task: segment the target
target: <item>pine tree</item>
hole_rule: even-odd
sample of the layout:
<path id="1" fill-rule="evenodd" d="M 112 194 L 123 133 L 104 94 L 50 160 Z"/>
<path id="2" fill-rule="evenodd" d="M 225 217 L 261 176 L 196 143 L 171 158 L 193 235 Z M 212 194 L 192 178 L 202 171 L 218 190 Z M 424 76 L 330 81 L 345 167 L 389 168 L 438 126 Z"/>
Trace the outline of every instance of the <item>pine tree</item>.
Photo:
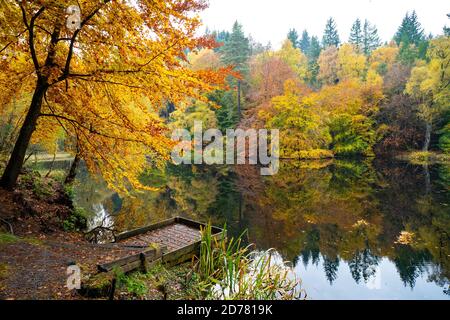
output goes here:
<path id="1" fill-rule="evenodd" d="M 297 29 L 290 29 L 289 33 L 288 33 L 287 37 L 291 42 L 294 47 L 294 48 L 298 48 L 299 43 L 298 34 L 296 30 Z"/>
<path id="2" fill-rule="evenodd" d="M 411 15 L 408 12 L 403 19 L 401 24 L 397 32 L 394 37 L 394 39 L 400 48 L 399 55 L 399 59 L 403 64 L 410 65 L 418 58 L 424 59 L 426 55 L 426 50 L 428 43 L 424 35 L 424 31 L 421 26 L 415 11 L 413 11 Z"/>
<path id="3" fill-rule="evenodd" d="M 450 27 L 444 26 L 443 31 L 445 36 L 450 36 Z M 447 14 L 447 17 L 450 18 L 450 14 Z"/>
<path id="4" fill-rule="evenodd" d="M 310 84 L 314 86 L 317 86 L 317 78 L 319 71 L 319 67 L 317 61 L 322 49 L 320 45 L 319 39 L 315 36 L 312 36 L 310 41 L 310 45 L 308 50 L 306 54 L 307 54 L 308 60 L 308 72 L 309 70 L 311 81 L 310 79 Z"/>
<path id="5" fill-rule="evenodd" d="M 327 21 L 326 26 L 325 28 L 322 43 L 323 41 L 323 47 L 326 48 L 330 46 L 334 46 L 338 47 L 340 43 L 340 41 L 338 33 L 336 24 L 333 18 L 330 17 Z"/>
<path id="6" fill-rule="evenodd" d="M 309 52 L 311 45 L 311 40 L 307 31 L 308 30 L 304 30 L 302 34 L 302 36 L 299 43 L 299 47 L 303 53 L 307 54 Z"/>
<path id="7" fill-rule="evenodd" d="M 368 56 L 374 50 L 380 46 L 380 40 L 376 26 L 370 24 L 368 20 L 366 19 L 364 23 L 363 32 L 363 39 L 362 49 L 364 54 Z"/>
<path id="8" fill-rule="evenodd" d="M 349 43 L 353 44 L 359 51 L 362 49 L 363 45 L 363 36 L 360 19 L 358 18 L 353 24 L 351 30 L 349 39 Z"/>
<path id="9" fill-rule="evenodd" d="M 422 28 L 415 11 L 413 11 L 412 14 L 406 13 L 398 30 L 394 37 L 394 39 L 399 46 L 401 42 L 411 44 L 418 46 L 420 45 L 420 42 L 424 41 L 424 31 Z"/>
<path id="10" fill-rule="evenodd" d="M 315 36 L 312 36 L 311 39 L 309 49 L 307 52 L 307 55 L 310 60 L 317 60 L 319 56 L 322 49 L 320 45 L 319 39 Z"/>
<path id="11" fill-rule="evenodd" d="M 233 26 L 232 32 L 229 36 L 224 45 L 220 50 L 222 54 L 222 62 L 226 65 L 234 65 L 236 71 L 241 72 L 244 76 L 248 70 L 248 61 L 250 53 L 250 49 L 249 40 L 245 36 L 241 25 L 236 21 Z"/>

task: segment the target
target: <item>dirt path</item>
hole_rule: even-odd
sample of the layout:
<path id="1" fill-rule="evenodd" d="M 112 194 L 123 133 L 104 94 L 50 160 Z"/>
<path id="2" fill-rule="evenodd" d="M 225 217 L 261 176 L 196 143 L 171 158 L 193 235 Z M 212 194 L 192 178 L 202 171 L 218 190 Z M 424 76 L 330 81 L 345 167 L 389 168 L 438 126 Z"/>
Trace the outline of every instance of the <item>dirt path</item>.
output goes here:
<path id="1" fill-rule="evenodd" d="M 2 272 L 0 282 L 0 299 L 83 299 L 74 291 L 69 291 L 66 287 L 67 276 L 66 271 L 68 266 L 75 263 L 81 268 L 83 275 L 95 273 L 97 264 L 111 261 L 125 255 L 138 253 L 137 251 L 126 248 L 90 244 L 81 239 L 75 234 L 61 234 L 40 240 L 24 238 L 13 240 L 9 243 L 0 244 L 0 264 Z"/>

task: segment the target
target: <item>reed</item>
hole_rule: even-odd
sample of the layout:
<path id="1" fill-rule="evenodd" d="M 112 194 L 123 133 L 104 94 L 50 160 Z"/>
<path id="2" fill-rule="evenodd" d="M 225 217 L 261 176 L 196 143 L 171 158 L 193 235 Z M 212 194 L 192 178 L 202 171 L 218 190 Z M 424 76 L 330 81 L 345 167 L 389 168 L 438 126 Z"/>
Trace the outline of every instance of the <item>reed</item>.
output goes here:
<path id="1" fill-rule="evenodd" d="M 200 280 L 199 285 L 202 289 L 206 299 L 250 300 L 301 299 L 306 297 L 306 293 L 301 287 L 301 283 L 292 270 L 273 249 L 265 251 L 251 251 L 252 245 L 244 246 L 242 240 L 245 233 L 236 238 L 227 239 L 224 235 L 219 240 L 213 237 L 211 231 L 211 225 L 209 224 L 201 230 L 202 238 L 199 257 L 195 264 L 194 269 Z"/>

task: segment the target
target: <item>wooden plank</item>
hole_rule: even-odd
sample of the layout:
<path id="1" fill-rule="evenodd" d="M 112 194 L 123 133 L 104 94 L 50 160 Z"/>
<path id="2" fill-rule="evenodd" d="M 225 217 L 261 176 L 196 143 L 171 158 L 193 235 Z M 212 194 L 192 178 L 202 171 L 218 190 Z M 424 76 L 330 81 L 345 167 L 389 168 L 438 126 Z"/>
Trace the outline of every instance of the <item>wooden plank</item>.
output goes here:
<path id="1" fill-rule="evenodd" d="M 200 227 L 204 227 L 203 228 L 207 226 L 207 224 L 199 222 L 183 217 L 176 217 L 175 220 L 177 222 L 200 230 Z M 211 226 L 211 230 L 213 234 L 219 233 L 223 231 L 223 229 L 213 226 Z"/>
<path id="2" fill-rule="evenodd" d="M 136 269 L 140 267 L 143 261 L 151 261 L 156 259 L 162 256 L 166 250 L 165 246 L 162 248 L 152 248 L 144 251 L 140 253 L 128 256 L 108 263 L 102 264 L 97 265 L 99 272 L 108 272 L 116 268 L 121 268 L 124 272 L 128 272 L 132 270 Z"/>
<path id="3" fill-rule="evenodd" d="M 150 225 L 145 227 L 139 228 L 121 233 L 116 236 L 116 242 L 119 241 L 141 234 L 166 226 L 173 224 L 175 222 L 175 218 L 171 218 L 160 222 L 155 224 Z"/>

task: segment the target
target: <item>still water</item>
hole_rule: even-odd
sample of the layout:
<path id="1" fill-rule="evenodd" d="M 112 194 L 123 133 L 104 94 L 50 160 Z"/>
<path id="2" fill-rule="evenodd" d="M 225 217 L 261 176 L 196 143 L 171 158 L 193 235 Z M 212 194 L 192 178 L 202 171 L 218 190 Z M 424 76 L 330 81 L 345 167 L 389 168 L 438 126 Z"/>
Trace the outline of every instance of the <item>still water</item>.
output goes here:
<path id="1" fill-rule="evenodd" d="M 119 229 L 124 230 L 148 224 L 171 216 L 180 215 L 202 221 L 211 220 L 215 225 L 222 226 L 226 223 L 230 235 L 237 235 L 248 229 L 247 240 L 263 250 L 273 248 L 287 261 L 291 261 L 310 299 L 450 299 L 450 167 L 442 165 L 428 166 L 415 166 L 403 163 L 372 161 L 349 161 L 336 160 L 320 162 L 283 162 L 277 175 L 270 177 L 261 177 L 257 168 L 244 166 L 230 167 L 170 166 L 163 172 L 150 170 L 141 177 L 143 182 L 160 188 L 158 192 L 144 192 L 121 198 L 98 179 L 94 179 L 82 170 L 76 184 L 76 203 L 92 213 L 91 226 L 103 221 L 114 222 Z"/>

